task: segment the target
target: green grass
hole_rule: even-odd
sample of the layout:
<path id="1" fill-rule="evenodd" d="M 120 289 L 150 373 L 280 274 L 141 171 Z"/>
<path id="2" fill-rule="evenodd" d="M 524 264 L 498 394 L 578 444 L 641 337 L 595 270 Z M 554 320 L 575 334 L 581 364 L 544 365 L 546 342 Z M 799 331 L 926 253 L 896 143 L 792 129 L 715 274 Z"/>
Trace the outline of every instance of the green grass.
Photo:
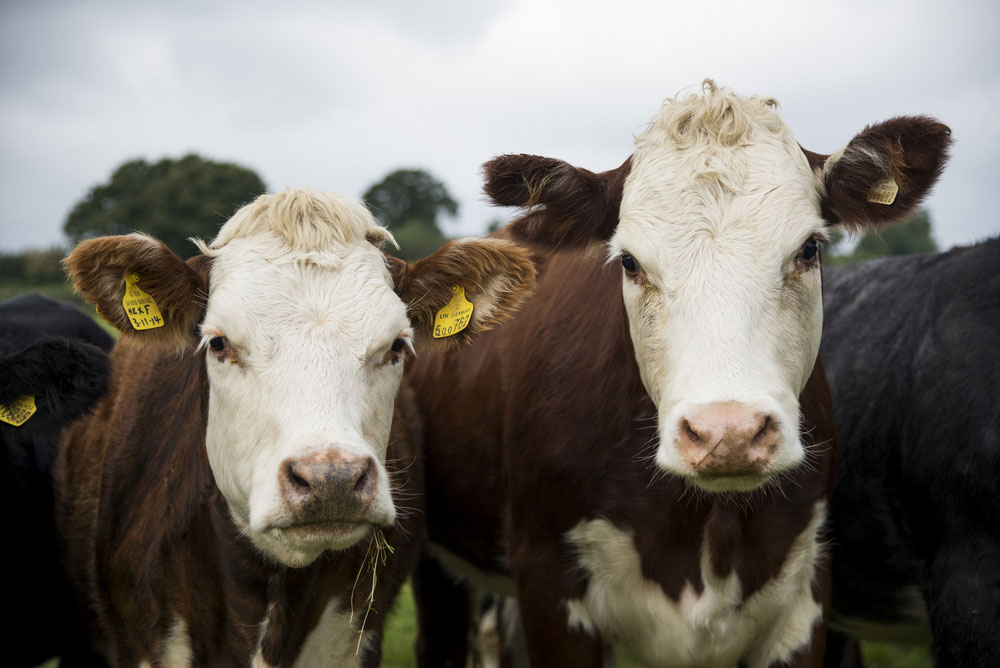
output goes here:
<path id="1" fill-rule="evenodd" d="M 410 585 L 408 581 L 394 603 L 393 608 L 387 620 L 383 640 L 383 652 L 382 667 L 387 668 L 403 668 L 415 666 L 414 651 L 414 643 L 416 636 L 417 628 L 415 606 Z"/>
<path id="2" fill-rule="evenodd" d="M 6 300 L 22 293 L 37 292 L 49 297 L 71 301 L 81 306 L 85 303 L 74 294 L 71 284 L 67 281 L 39 283 L 15 279 L 2 279 L 0 283 L 0 301 Z"/>
<path id="3" fill-rule="evenodd" d="M 928 647 L 901 646 L 883 643 L 862 642 L 862 652 L 865 668 L 932 668 L 933 664 Z"/>

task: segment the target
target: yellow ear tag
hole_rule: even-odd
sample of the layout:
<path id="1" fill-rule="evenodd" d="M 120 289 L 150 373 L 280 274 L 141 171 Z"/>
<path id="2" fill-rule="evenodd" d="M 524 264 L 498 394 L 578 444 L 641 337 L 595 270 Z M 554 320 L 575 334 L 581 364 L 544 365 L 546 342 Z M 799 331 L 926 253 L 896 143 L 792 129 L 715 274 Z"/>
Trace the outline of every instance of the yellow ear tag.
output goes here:
<path id="1" fill-rule="evenodd" d="M 0 421 L 18 427 L 25 423 L 36 412 L 35 397 L 32 395 L 25 395 L 14 400 L 12 404 L 8 405 L 0 404 Z"/>
<path id="2" fill-rule="evenodd" d="M 155 300 L 138 286 L 139 277 L 137 273 L 131 273 L 126 279 L 125 294 L 122 301 L 123 306 L 131 323 L 136 330 L 146 330 L 163 326 L 164 322 Z"/>
<path id="3" fill-rule="evenodd" d="M 454 293 L 452 300 L 436 313 L 433 332 L 433 338 L 444 338 L 455 334 L 465 329 L 471 320 L 474 305 L 465 298 L 464 288 L 459 286 L 451 286 Z"/>
<path id="4" fill-rule="evenodd" d="M 867 201 L 887 205 L 891 205 L 894 201 L 898 192 L 898 186 L 892 178 L 883 179 L 873 184 L 867 196 Z"/>

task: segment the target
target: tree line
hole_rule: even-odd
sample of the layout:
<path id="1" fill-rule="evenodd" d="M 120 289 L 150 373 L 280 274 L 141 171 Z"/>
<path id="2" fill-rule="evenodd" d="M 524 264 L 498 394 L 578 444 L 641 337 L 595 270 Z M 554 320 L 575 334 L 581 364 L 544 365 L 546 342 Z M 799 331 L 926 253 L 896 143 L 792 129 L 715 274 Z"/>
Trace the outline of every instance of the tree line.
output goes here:
<path id="1" fill-rule="evenodd" d="M 122 163 L 106 182 L 93 186 L 85 197 L 73 207 L 62 227 L 71 245 L 89 237 L 142 231 L 161 239 L 180 257 L 189 257 L 197 251 L 187 238 L 212 239 L 221 225 L 241 206 L 266 191 L 264 181 L 251 169 L 233 163 L 210 161 L 192 153 L 177 159 L 165 158 L 153 163 L 139 158 Z M 437 224 L 441 216 L 456 217 L 460 206 L 441 181 L 423 169 L 396 169 L 371 186 L 361 196 L 378 221 L 390 229 L 402 248 L 388 250 L 407 260 L 430 254 L 448 239 Z M 933 252 L 939 249 L 931 234 L 932 226 L 928 212 L 922 209 L 908 220 L 891 227 L 864 233 L 849 251 L 840 234 L 825 249 L 826 261 L 834 265 L 887 255 Z M 36 283 L 63 281 L 63 274 L 58 262 L 68 249 L 57 247 L 14 254 L 0 254 L 0 278 Z M 490 224 L 490 232 L 499 225 L 495 222 Z"/>

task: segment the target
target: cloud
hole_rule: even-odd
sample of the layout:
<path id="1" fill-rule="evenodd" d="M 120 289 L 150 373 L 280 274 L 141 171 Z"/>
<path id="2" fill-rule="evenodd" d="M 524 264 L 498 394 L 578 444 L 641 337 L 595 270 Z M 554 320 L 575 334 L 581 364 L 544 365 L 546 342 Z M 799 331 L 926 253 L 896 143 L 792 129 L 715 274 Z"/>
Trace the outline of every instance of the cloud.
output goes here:
<path id="1" fill-rule="evenodd" d="M 0 249 L 17 249 L 59 242 L 62 223 L 71 206 L 126 158 L 176 156 L 191 151 L 256 169 L 272 189 L 304 184 L 356 195 L 397 166 L 426 167 L 443 180 L 462 203 L 461 218 L 447 226 L 450 233 L 477 234 L 498 214 L 481 203 L 479 164 L 500 152 L 549 154 L 598 171 L 616 166 L 630 152 L 632 139 L 665 98 L 710 76 L 742 92 L 776 96 L 801 143 L 818 151 L 831 152 L 866 125 L 900 113 L 930 113 L 952 125 L 956 139 L 953 161 L 930 203 L 938 237 L 946 246 L 998 231 L 985 197 L 1000 174 L 992 159 L 1000 143 L 992 113 L 1000 104 L 1000 49 L 990 31 L 1000 22 L 1000 9 L 990 2 L 955 2 L 945 11 L 930 2 L 705 2 L 513 0 L 509 2 L 208 3 L 188 1 L 148 5 L 124 2 L 5 3 L 0 10 L 0 216 Z"/>

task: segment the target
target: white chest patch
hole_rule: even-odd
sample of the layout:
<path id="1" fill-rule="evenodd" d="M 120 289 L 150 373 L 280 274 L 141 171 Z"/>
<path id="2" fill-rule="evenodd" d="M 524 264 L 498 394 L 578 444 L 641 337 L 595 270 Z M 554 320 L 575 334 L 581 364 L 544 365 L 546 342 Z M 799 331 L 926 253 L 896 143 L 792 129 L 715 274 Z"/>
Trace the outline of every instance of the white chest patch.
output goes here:
<path id="1" fill-rule="evenodd" d="M 317 666 L 331 666 L 348 667 L 360 664 L 360 653 L 365 650 L 371 639 L 370 634 L 364 634 L 364 638 L 359 638 L 359 634 L 352 627 L 350 609 L 341 609 L 338 599 L 334 598 L 329 601 L 316 627 L 310 632 L 294 665 L 298 668 L 311 668 Z M 355 614 L 353 622 L 359 626 L 364 614 L 362 609 L 360 616 Z"/>
<path id="2" fill-rule="evenodd" d="M 817 561 L 823 550 L 816 537 L 825 517 L 825 502 L 818 502 L 809 525 L 793 543 L 779 575 L 743 602 L 741 585 L 735 573 L 721 579 L 713 573 L 703 545 L 701 567 L 704 590 L 698 595 L 690 583 L 686 584 L 678 602 L 666 596 L 659 584 L 643 577 L 632 535 L 603 519 L 582 521 L 566 534 L 569 541 L 578 549 L 580 566 L 587 571 L 590 581 L 583 597 L 566 601 L 569 626 L 623 642 L 649 666 L 731 667 L 742 661 L 750 668 L 763 668 L 774 662 L 786 660 L 811 640 L 815 623 L 821 618 L 822 608 L 813 598 L 811 585 Z"/>
<path id="3" fill-rule="evenodd" d="M 193 653 L 187 624 L 183 618 L 175 615 L 174 621 L 167 635 L 162 641 L 158 665 L 164 668 L 187 668 L 193 665 Z M 139 662 L 139 668 L 152 668 L 152 663 L 147 660 Z"/>
<path id="4" fill-rule="evenodd" d="M 343 610 L 338 599 L 334 598 L 328 602 L 318 623 L 306 638 L 294 664 L 295 668 L 312 668 L 318 666 L 335 666 L 339 668 L 349 668 L 360 664 L 360 656 L 372 642 L 372 635 L 366 632 L 362 639 L 352 626 L 350 610 Z M 264 660 L 259 648 L 252 662 L 253 668 L 274 668 Z M 261 639 L 266 632 L 267 623 L 261 625 Z M 360 618 L 355 614 L 354 624 L 360 625 Z M 268 618 L 271 610 L 269 605 Z"/>

